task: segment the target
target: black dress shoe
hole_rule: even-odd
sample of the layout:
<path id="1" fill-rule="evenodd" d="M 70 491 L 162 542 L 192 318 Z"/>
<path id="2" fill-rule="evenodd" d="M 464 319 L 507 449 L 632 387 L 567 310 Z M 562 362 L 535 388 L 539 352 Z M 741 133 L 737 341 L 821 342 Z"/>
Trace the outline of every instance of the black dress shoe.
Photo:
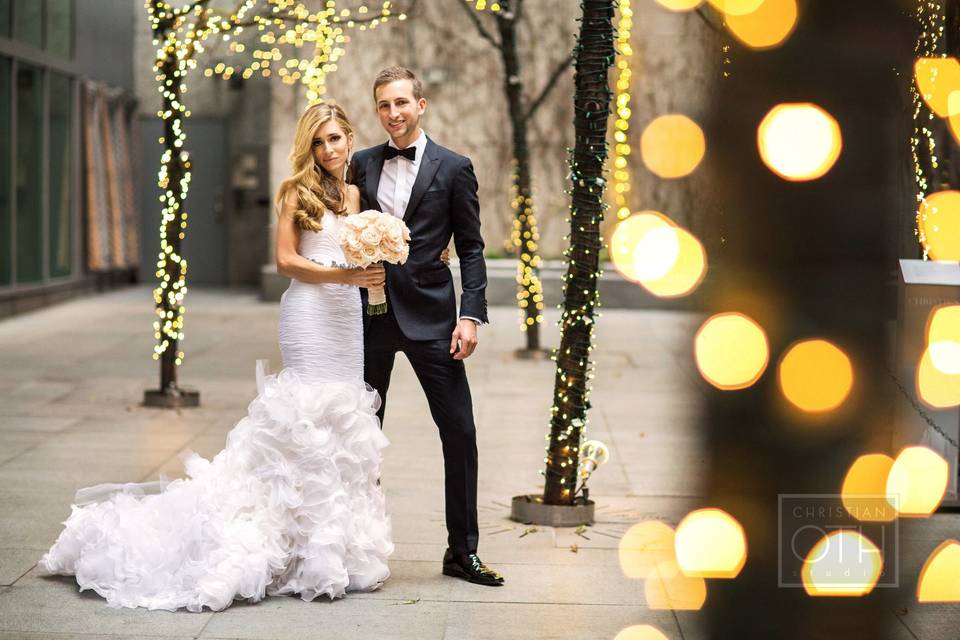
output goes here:
<path id="1" fill-rule="evenodd" d="M 505 583 L 502 576 L 482 563 L 476 553 L 464 554 L 453 553 L 449 548 L 444 554 L 442 574 L 459 578 L 469 582 L 486 586 L 501 586 Z"/>

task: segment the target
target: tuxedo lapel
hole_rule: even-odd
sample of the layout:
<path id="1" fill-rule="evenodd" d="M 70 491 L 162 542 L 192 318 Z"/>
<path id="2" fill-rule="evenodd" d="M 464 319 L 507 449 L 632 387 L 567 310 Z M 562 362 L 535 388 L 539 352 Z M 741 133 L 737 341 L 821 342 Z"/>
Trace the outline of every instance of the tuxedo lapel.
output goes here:
<path id="1" fill-rule="evenodd" d="M 419 204 L 425 192 L 426 192 L 433 180 L 441 163 L 437 151 L 436 145 L 428 138 L 424 153 L 424 157 L 413 186 L 407 206 L 403 216 L 403 220 L 407 221 Z"/>
<path id="2" fill-rule="evenodd" d="M 384 160 L 384 156 L 382 146 L 375 151 L 367 161 L 365 172 L 365 182 L 367 201 L 372 209 L 380 210 L 381 206 L 378 200 L 378 192 Z"/>

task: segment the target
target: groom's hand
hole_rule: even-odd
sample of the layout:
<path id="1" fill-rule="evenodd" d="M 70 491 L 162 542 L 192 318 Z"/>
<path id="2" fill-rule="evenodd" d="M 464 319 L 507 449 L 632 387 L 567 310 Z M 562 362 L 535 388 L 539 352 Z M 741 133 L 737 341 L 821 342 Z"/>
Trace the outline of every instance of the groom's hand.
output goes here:
<path id="1" fill-rule="evenodd" d="M 455 360 L 463 360 L 471 355 L 474 351 L 478 343 L 476 323 L 472 320 L 464 318 L 460 320 L 452 334 L 450 348 L 450 352 Z"/>

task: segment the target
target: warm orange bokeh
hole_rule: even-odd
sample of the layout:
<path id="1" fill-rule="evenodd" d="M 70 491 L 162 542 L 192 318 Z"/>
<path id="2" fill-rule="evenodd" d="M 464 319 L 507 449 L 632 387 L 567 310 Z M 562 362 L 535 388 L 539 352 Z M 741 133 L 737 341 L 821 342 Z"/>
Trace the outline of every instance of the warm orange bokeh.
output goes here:
<path id="1" fill-rule="evenodd" d="M 932 364 L 939 371 L 944 374 L 951 375 L 960 374 L 960 304 L 945 304 L 934 308 L 930 314 L 927 327 L 926 338 Z"/>
<path id="2" fill-rule="evenodd" d="M 687 295 L 693 292 L 702 282 L 707 272 L 707 259 L 706 252 L 702 244 L 692 233 L 681 227 L 676 227 L 675 231 L 678 251 L 676 258 L 668 271 L 660 277 L 651 279 L 642 279 L 638 282 L 652 294 L 662 298 L 673 298 Z"/>
<path id="3" fill-rule="evenodd" d="M 686 116 L 678 114 L 669 114 L 654 119 L 644 130 L 641 136 L 641 156 L 644 163 L 650 171 L 662 178 L 671 179 L 680 178 L 688 175 L 694 171 L 704 157 L 706 146 L 703 130 L 692 120 Z"/>
<path id="4" fill-rule="evenodd" d="M 708 0 L 709 3 L 728 17 L 732 16 L 749 14 L 755 11 L 760 7 L 764 0 Z"/>
<path id="5" fill-rule="evenodd" d="M 702 608 L 706 598 L 706 585 L 704 579 L 699 577 L 689 577 L 682 574 L 675 560 L 671 558 L 658 564 L 656 570 L 645 580 L 645 597 L 648 608 L 656 610 L 698 610 Z"/>
<path id="6" fill-rule="evenodd" d="M 947 374 L 934 365 L 930 350 L 928 347 L 923 353 L 917 367 L 916 378 L 917 394 L 922 402 L 935 409 L 946 409 L 960 405 L 960 374 Z"/>
<path id="7" fill-rule="evenodd" d="M 609 250 L 611 260 L 618 272 L 631 281 L 638 282 L 645 272 L 662 267 L 664 272 L 668 271 L 676 260 L 680 248 L 678 239 L 675 252 L 665 252 L 658 250 L 652 255 L 643 253 L 649 243 L 645 238 L 650 232 L 658 230 L 671 230 L 675 228 L 674 223 L 664 214 L 654 211 L 641 211 L 617 223 L 610 240 Z M 668 263 L 657 265 L 657 260 Z"/>
<path id="8" fill-rule="evenodd" d="M 806 181 L 821 177 L 831 169 L 839 157 L 842 147 L 842 137 L 838 123 L 831 115 L 818 106 L 808 103 L 785 103 L 776 106 L 764 117 L 758 128 L 758 149 L 763 162 L 775 173 L 786 180 L 795 181 Z"/>
<path id="9" fill-rule="evenodd" d="M 742 313 L 731 312 L 714 315 L 704 322 L 694 338 L 694 352 L 696 364 L 702 376 L 713 385 L 724 390 L 734 390 L 749 387 L 761 377 L 769 362 L 769 347 L 766 334 L 757 322 Z"/>
<path id="10" fill-rule="evenodd" d="M 924 198 L 919 207 L 918 216 L 918 228 L 922 236 L 921 240 L 930 258 L 934 260 L 951 261 L 960 261 L 960 191 L 947 190 L 933 193 Z"/>
<path id="11" fill-rule="evenodd" d="M 690 11 L 700 6 L 705 0 L 656 0 L 657 3 L 666 8 L 673 11 Z"/>
<path id="12" fill-rule="evenodd" d="M 939 602 L 960 602 L 960 542 L 952 539 L 943 542 L 932 552 L 924 564 L 919 575 L 917 590 L 917 598 L 920 603 Z"/>
<path id="13" fill-rule="evenodd" d="M 862 596 L 871 592 L 875 587 L 883 566 L 882 556 L 874 543 L 860 533 L 850 530 L 836 530 L 826 535 L 812 547 L 804 561 L 801 571 L 802 583 L 807 594 L 811 596 Z"/>
<path id="14" fill-rule="evenodd" d="M 930 109 L 940 117 L 947 117 L 956 112 L 951 110 L 950 97 L 953 92 L 960 90 L 960 63 L 955 57 L 918 58 L 914 65 L 914 79 L 921 97 Z M 955 100 L 953 109 L 960 107 Z"/>
<path id="15" fill-rule="evenodd" d="M 650 625 L 633 625 L 622 630 L 615 636 L 614 640 L 668 640 L 668 637 L 656 628 Z"/>
<path id="16" fill-rule="evenodd" d="M 713 578 L 733 578 L 738 575 L 746 562 L 747 552 L 747 541 L 743 528 L 738 521 L 725 511 L 715 508 L 705 508 L 690 512 L 678 525 L 675 536 L 675 547 L 677 563 L 684 575 L 690 577 Z"/>
<path id="17" fill-rule="evenodd" d="M 878 453 L 861 455 L 850 467 L 843 481 L 841 492 L 842 504 L 851 515 L 861 521 L 886 522 L 892 521 L 898 513 L 885 499 L 889 471 L 894 462 L 892 457 Z"/>
<path id="18" fill-rule="evenodd" d="M 674 559 L 674 531 L 669 525 L 657 520 L 647 520 L 632 526 L 624 535 L 619 542 L 618 553 L 620 566 L 624 575 L 629 578 L 646 578 L 654 572 L 658 564 Z"/>
<path id="19" fill-rule="evenodd" d="M 897 510 L 901 516 L 928 517 L 939 507 L 948 486 L 949 468 L 947 462 L 938 454 L 925 446 L 911 446 L 903 449 L 896 458 L 888 474 L 886 489 L 888 500 Z"/>
<path id="20" fill-rule="evenodd" d="M 850 393 L 853 383 L 853 370 L 851 362 L 843 351 L 828 341 L 820 339 L 812 339 L 799 342 L 790 347 L 779 363 L 778 380 L 783 394 L 793 405 L 806 412 L 823 412 L 832 410 L 840 406 Z"/>
<path id="21" fill-rule="evenodd" d="M 767 49 L 776 47 L 784 43 L 795 29 L 798 19 L 798 9 L 796 0 L 766 0 L 754 11 L 741 15 L 726 15 L 725 24 L 729 31 L 740 41 L 747 46 L 756 49 Z"/>

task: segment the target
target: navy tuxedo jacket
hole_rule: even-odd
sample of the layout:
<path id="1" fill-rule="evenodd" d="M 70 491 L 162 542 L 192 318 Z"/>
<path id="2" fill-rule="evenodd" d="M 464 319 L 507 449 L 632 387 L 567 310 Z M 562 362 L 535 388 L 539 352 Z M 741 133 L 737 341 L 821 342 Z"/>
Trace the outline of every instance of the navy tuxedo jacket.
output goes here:
<path id="1" fill-rule="evenodd" d="M 462 290 L 459 315 L 472 317 L 488 322 L 485 292 L 487 281 L 479 214 L 478 183 L 470 160 L 436 144 L 429 137 L 403 219 L 409 228 L 411 237 L 408 261 L 402 265 L 385 264 L 388 303 L 404 335 L 411 340 L 449 339 L 458 319 L 455 294 L 451 271 L 439 258 L 452 236 L 460 264 Z M 362 210 L 373 209 L 380 210 L 377 195 L 384 159 L 385 144 L 358 151 L 351 162 L 351 180 L 360 190 Z M 361 290 L 364 294 L 364 327 L 368 326 L 369 318 L 366 314 L 366 290 Z"/>

